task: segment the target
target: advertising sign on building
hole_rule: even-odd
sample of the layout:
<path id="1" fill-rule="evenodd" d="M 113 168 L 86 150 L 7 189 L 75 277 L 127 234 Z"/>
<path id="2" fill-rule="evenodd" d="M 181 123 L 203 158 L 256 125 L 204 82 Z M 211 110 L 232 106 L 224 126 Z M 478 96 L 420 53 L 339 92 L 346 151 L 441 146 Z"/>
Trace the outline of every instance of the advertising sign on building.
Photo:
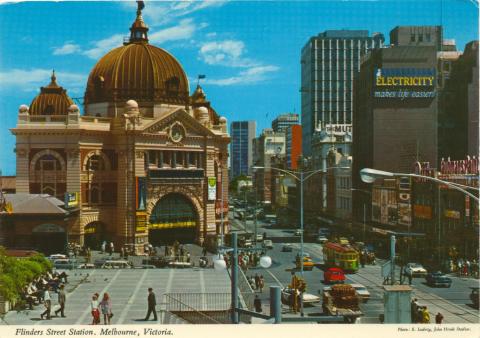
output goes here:
<path id="1" fill-rule="evenodd" d="M 339 135 L 343 135 L 348 132 L 348 133 L 352 133 L 352 128 L 353 130 L 352 124 L 326 124 L 324 130 L 329 134 Z"/>
<path id="2" fill-rule="evenodd" d="M 374 97 L 380 99 L 392 99 L 407 100 L 416 99 L 433 98 L 436 96 L 435 85 L 435 68 L 377 68 L 375 71 L 375 86 Z"/>
<path id="3" fill-rule="evenodd" d="M 70 193 L 66 192 L 68 193 L 65 193 L 64 202 L 65 204 L 65 208 L 70 208 L 77 207 L 79 204 L 79 194 L 78 192 Z"/>
<path id="4" fill-rule="evenodd" d="M 144 177 L 136 177 L 136 209 L 141 211 L 145 210 L 146 202 L 146 178 Z"/>
<path id="5" fill-rule="evenodd" d="M 136 232 L 139 233 L 143 233 L 147 231 L 147 213 L 142 211 L 137 211 L 136 214 Z"/>
<path id="6" fill-rule="evenodd" d="M 217 181 L 216 177 L 208 177 L 208 199 L 209 201 L 213 201 L 216 200 L 216 191 Z"/>
<path id="7" fill-rule="evenodd" d="M 444 216 L 447 218 L 456 219 L 460 219 L 460 212 L 455 210 L 448 210 L 448 209 L 444 211 Z"/>
<path id="8" fill-rule="evenodd" d="M 416 218 L 423 219 L 432 219 L 432 210 L 431 206 L 423 205 L 414 205 L 414 215 Z"/>

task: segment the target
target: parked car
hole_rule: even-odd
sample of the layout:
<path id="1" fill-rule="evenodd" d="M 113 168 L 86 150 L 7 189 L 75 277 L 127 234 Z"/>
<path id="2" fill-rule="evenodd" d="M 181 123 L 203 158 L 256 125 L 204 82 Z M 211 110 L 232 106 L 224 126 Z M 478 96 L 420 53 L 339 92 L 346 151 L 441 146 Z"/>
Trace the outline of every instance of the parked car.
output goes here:
<path id="1" fill-rule="evenodd" d="M 258 242 L 262 242 L 263 240 L 263 234 L 257 234 L 256 237 L 256 241 Z"/>
<path id="2" fill-rule="evenodd" d="M 355 290 L 359 298 L 365 303 L 369 300 L 370 296 L 370 292 L 368 290 L 364 285 L 360 284 L 351 284 L 351 285 Z"/>
<path id="3" fill-rule="evenodd" d="M 91 263 L 85 263 L 78 265 L 77 268 L 80 269 L 94 269 L 95 267 L 95 265 Z"/>
<path id="4" fill-rule="evenodd" d="M 273 244 L 272 240 L 264 240 L 263 242 L 263 246 L 268 249 L 273 249 Z"/>
<path id="5" fill-rule="evenodd" d="M 474 307 L 478 309 L 479 309 L 480 296 L 479 291 L 479 287 L 471 287 L 472 290 L 470 294 L 470 298 Z"/>
<path id="6" fill-rule="evenodd" d="M 324 273 L 324 282 L 325 284 L 344 283 L 346 278 L 344 273 L 342 269 L 334 267 L 330 268 L 328 268 Z"/>
<path id="7" fill-rule="evenodd" d="M 74 269 L 76 264 L 76 262 L 75 260 L 67 259 L 58 259 L 53 262 L 55 269 Z"/>
<path id="8" fill-rule="evenodd" d="M 430 273 L 425 277 L 427 284 L 428 285 L 434 287 L 450 287 L 452 283 L 452 280 L 441 272 L 439 271 L 437 272 Z"/>
<path id="9" fill-rule="evenodd" d="M 293 248 L 291 244 L 284 244 L 282 247 L 282 252 L 292 252 Z"/>
<path id="10" fill-rule="evenodd" d="M 54 261 L 60 259 L 68 259 L 68 256 L 64 254 L 53 254 L 49 256 L 48 259 L 53 262 Z"/>
<path id="11" fill-rule="evenodd" d="M 406 267 L 405 268 L 405 275 L 413 277 L 422 277 L 427 275 L 427 271 L 421 264 L 415 263 L 407 263 Z"/>
<path id="12" fill-rule="evenodd" d="M 123 269 L 130 268 L 132 267 L 130 263 L 130 262 L 123 260 L 107 260 L 102 266 L 102 268 L 109 269 Z"/>
<path id="13" fill-rule="evenodd" d="M 328 238 L 323 235 L 319 235 L 318 237 L 317 235 L 316 242 L 322 244 L 328 242 Z"/>

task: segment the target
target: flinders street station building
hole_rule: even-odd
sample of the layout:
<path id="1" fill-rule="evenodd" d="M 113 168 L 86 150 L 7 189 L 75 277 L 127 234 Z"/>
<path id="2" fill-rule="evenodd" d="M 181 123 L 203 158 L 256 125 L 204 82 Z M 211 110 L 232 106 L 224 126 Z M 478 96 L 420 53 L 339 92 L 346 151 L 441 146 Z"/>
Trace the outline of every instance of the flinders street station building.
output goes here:
<path id="1" fill-rule="evenodd" d="M 227 120 L 217 114 L 200 86 L 190 95 L 188 78 L 179 62 L 165 50 L 149 44 L 148 29 L 139 6 L 135 20 L 130 29 L 130 37 L 120 46 L 110 51 L 99 60 L 89 74 L 84 98 L 83 115 L 61 85 L 68 86 L 52 72 L 51 80 L 28 105 L 19 106 L 17 126 L 10 131 L 16 136 L 16 194 L 12 197 L 13 211 L 4 232 L 8 246 L 38 248 L 51 252 L 64 247 L 68 241 L 98 249 L 102 241 L 113 242 L 116 250 L 125 245 L 135 247 L 137 252 L 141 252 L 145 243 L 156 245 L 169 244 L 177 240 L 182 243 L 201 243 L 212 241 L 222 233 L 228 233 L 228 147 Z M 32 203 L 21 206 L 25 199 Z"/>

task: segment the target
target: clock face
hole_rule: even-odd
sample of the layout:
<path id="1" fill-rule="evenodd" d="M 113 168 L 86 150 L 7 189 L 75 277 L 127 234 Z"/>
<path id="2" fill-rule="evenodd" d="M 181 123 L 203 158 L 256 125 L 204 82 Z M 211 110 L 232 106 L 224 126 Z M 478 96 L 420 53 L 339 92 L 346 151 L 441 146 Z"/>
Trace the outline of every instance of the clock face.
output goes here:
<path id="1" fill-rule="evenodd" d="M 170 133 L 170 137 L 172 141 L 177 143 L 178 142 L 182 141 L 182 140 L 184 137 L 184 130 L 182 126 L 178 124 L 176 124 L 172 126 Z"/>

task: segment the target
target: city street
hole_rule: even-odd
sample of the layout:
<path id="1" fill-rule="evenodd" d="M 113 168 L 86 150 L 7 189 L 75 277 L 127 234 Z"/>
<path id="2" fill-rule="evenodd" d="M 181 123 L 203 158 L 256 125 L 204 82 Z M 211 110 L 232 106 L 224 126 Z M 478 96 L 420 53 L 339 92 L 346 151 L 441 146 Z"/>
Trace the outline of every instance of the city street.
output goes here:
<path id="1" fill-rule="evenodd" d="M 478 280 L 473 278 L 451 276 L 453 282 L 451 288 L 433 288 L 426 285 L 424 278 L 414 278 L 412 284 L 413 291 L 412 296 L 417 298 L 420 304 L 427 306 L 432 318 L 439 312 L 443 314 L 445 323 L 479 323 L 479 313 L 477 309 L 473 308 L 469 295 L 472 287 L 478 286 Z M 268 250 L 267 255 L 271 256 L 273 260 L 272 268 L 266 269 L 249 270 L 246 275 L 263 274 L 267 285 L 277 284 L 283 287 L 289 284 L 291 280 L 291 272 L 295 265 L 295 256 L 300 250 L 299 236 L 293 244 L 291 240 L 295 229 L 285 229 L 273 228 L 268 224 L 258 221 L 257 233 L 267 232 L 267 238 L 275 238 L 273 250 Z M 381 275 L 381 266 L 385 261 L 377 259 L 376 265 L 367 265 L 356 273 L 347 275 L 348 282 L 364 284 L 370 293 L 370 300 L 360 305 L 364 315 L 361 320 L 362 323 L 379 323 L 379 315 L 384 313 L 383 304 L 383 279 Z M 322 245 L 315 243 L 304 243 L 304 252 L 309 253 L 317 267 L 310 271 L 304 271 L 304 278 L 307 283 L 307 293 L 320 295 L 324 286 L 323 282 L 323 272 L 320 267 L 323 263 Z M 317 306 L 311 307 L 305 307 L 305 315 L 322 312 L 321 303 Z M 292 243 L 293 252 L 282 252 L 283 243 Z M 265 288 L 262 295 L 263 302 L 268 305 L 268 288 Z M 235 219 L 234 227 L 244 229 L 244 223 Z M 249 221 L 247 225 L 248 231 L 254 232 L 253 222 Z M 398 266 L 396 270 L 398 279 L 400 270 Z M 286 242 L 282 242 L 280 237 L 285 237 Z M 295 274 L 300 275 L 299 270 Z"/>

